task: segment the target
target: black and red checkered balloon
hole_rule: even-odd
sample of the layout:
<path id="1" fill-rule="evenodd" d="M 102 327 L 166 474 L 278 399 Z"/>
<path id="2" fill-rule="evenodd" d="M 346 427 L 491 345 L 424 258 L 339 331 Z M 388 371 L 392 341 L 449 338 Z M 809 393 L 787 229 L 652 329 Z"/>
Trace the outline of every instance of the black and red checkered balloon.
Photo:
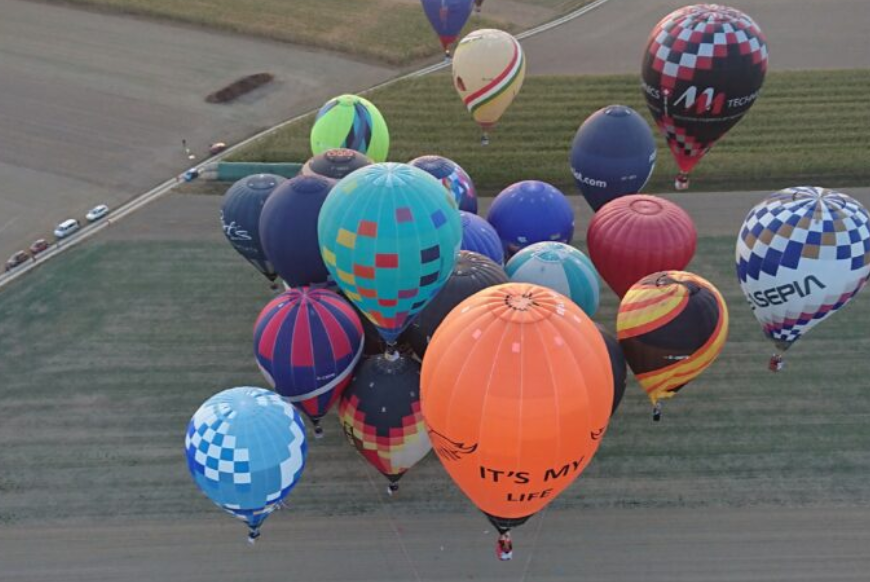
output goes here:
<path id="1" fill-rule="evenodd" d="M 645 50 L 642 69 L 643 89 L 652 115 L 664 135 L 680 169 L 676 187 L 683 189 L 688 186 L 688 174 L 718 139 L 739 121 L 756 100 L 763 83 L 767 67 L 768 51 L 764 34 L 751 18 L 737 9 L 718 5 L 700 4 L 678 9 L 661 20 L 652 31 Z"/>

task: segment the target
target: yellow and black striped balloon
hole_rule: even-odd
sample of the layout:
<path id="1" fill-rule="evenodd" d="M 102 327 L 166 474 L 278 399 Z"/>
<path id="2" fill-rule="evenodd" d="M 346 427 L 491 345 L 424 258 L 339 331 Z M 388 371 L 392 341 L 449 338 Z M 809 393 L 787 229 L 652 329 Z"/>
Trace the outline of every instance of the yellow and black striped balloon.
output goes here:
<path id="1" fill-rule="evenodd" d="M 630 288 L 620 304 L 617 322 L 617 336 L 629 365 L 654 405 L 658 400 L 672 397 L 678 390 L 701 374 L 718 357 L 726 340 L 728 329 L 728 312 L 724 299 L 716 288 L 706 280 L 692 273 L 680 271 L 663 271 L 646 276 Z"/>

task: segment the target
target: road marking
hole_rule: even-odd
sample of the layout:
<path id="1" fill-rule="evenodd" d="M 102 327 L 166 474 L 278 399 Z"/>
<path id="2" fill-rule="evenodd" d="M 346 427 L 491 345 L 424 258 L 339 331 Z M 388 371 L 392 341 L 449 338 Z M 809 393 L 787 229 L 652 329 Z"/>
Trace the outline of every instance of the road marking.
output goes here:
<path id="1" fill-rule="evenodd" d="M 0 274 L 0 289 L 61 253 L 89 239 L 105 228 L 168 193 L 178 184 L 177 177 L 172 177 L 138 197 L 110 212 L 106 219 L 86 226 L 57 245 L 53 245 L 41 255 L 38 261 L 19 266 L 11 272 Z M 295 116 L 244 140 L 209 158 L 205 159 L 195 167 L 202 171 L 207 165 L 217 162 L 255 141 L 272 134 L 295 122 L 319 110 L 314 109 L 299 115 Z M 610 1 L 611 0 L 597 0 L 559 18 L 516 35 L 520 40 L 540 34 L 580 17 Z M 356 94 L 364 95 L 407 79 L 418 78 L 442 70 L 451 64 L 447 61 L 443 61 L 372 86 Z M 0 230 L 8 226 L 8 222 Z"/>

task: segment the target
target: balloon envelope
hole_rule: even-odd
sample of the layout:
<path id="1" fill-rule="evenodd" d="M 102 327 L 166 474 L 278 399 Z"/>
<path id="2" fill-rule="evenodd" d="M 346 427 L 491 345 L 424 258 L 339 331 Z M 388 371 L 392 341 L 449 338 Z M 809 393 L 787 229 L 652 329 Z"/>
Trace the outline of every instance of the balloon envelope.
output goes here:
<path id="1" fill-rule="evenodd" d="M 475 187 L 469 175 L 457 164 L 451 160 L 440 156 L 429 155 L 416 158 L 408 163 L 410 165 L 426 171 L 442 183 L 446 189 L 454 198 L 459 210 L 473 213 L 477 212 L 478 204 Z"/>
<path id="2" fill-rule="evenodd" d="M 613 395 L 611 367 L 606 345 L 592 321 L 569 299 L 553 291 L 530 284 L 510 283 L 481 290 L 452 310 L 433 336 L 423 363 L 421 400 L 432 446 L 448 473 L 462 490 L 501 530 L 518 524 L 551 502 L 575 479 L 596 450 L 610 419 Z"/>
<path id="3" fill-rule="evenodd" d="M 456 39 L 468 20 L 473 7 L 473 0 L 421 0 L 424 11 L 432 27 L 440 39 L 443 48 L 449 55 L 449 47 Z"/>
<path id="4" fill-rule="evenodd" d="M 472 213 L 460 211 L 460 215 L 462 226 L 462 236 L 461 249 L 477 253 L 486 256 L 499 265 L 504 265 L 504 249 L 501 239 L 492 225 L 484 219 Z"/>
<path id="5" fill-rule="evenodd" d="M 666 271 L 649 275 L 630 288 L 620 304 L 617 320 L 617 336 L 627 361 L 639 383 L 654 405 L 660 400 L 673 397 L 678 390 L 701 374 L 718 356 L 726 341 L 728 330 L 728 313 L 726 304 L 720 293 L 711 283 L 694 274 L 680 271 Z"/>
<path id="6" fill-rule="evenodd" d="M 829 189 L 813 187 L 798 187 L 783 190 L 771 195 L 752 209 L 744 222 L 737 240 L 736 257 L 737 274 L 743 291 L 766 336 L 773 341 L 779 351 L 784 351 L 807 332 L 848 303 L 864 286 L 870 273 L 870 218 L 866 209 L 856 200 L 844 194 Z"/>
<path id="7" fill-rule="evenodd" d="M 309 159 L 301 169 L 301 174 L 307 176 L 318 176 L 338 181 L 359 168 L 373 164 L 372 160 L 363 154 L 351 149 L 330 149 Z"/>
<path id="8" fill-rule="evenodd" d="M 418 357 L 423 358 L 430 340 L 439 325 L 455 306 L 475 293 L 488 287 L 509 282 L 503 268 L 480 254 L 461 250 L 451 275 L 444 286 L 411 324 L 405 334 Z"/>
<path id="9" fill-rule="evenodd" d="M 327 267 L 345 295 L 374 323 L 385 340 L 392 343 L 443 285 L 452 271 L 461 240 L 461 224 L 454 202 L 438 181 L 425 172 L 407 165 L 387 163 L 368 166 L 353 173 L 335 186 L 323 206 L 318 223 L 318 232 L 322 255 Z"/>
<path id="10" fill-rule="evenodd" d="M 293 406 L 273 392 L 261 388 L 239 387 L 221 392 L 208 399 L 195 413 L 188 426 L 185 441 L 188 468 L 197 486 L 218 506 L 246 523 L 254 538 L 260 525 L 291 491 L 298 481 L 305 466 L 307 447 L 303 423 Z"/>
<path id="11" fill-rule="evenodd" d="M 329 275 L 320 253 L 317 235 L 317 221 L 322 206 L 334 184 L 330 179 L 314 176 L 297 176 L 278 187 L 265 205 L 260 220 L 260 229 L 264 248 L 278 274 L 292 287 L 325 284 Z"/>
<path id="12" fill-rule="evenodd" d="M 296 404 L 316 423 L 325 414 L 347 386 L 352 372 L 361 357 L 363 349 L 363 327 L 352 306 L 334 292 L 304 287 L 290 290 L 271 300 L 261 312 L 254 326 L 254 353 L 261 370 L 279 394 Z"/>
<path id="13" fill-rule="evenodd" d="M 495 125 L 510 105 L 521 88 L 525 75 L 526 64 L 523 51 L 518 41 L 512 36 L 504 31 L 492 29 L 480 29 L 469 34 L 461 40 L 454 52 L 452 67 L 454 86 L 474 119 L 482 128 L 487 129 Z"/>
<path id="14" fill-rule="evenodd" d="M 412 467 L 432 449 L 420 410 L 420 365 L 411 358 L 400 356 L 394 359 L 380 355 L 364 359 L 356 371 L 350 385 L 341 398 L 338 411 L 340 421 L 347 439 L 367 461 L 392 482 L 397 482 L 406 471 Z"/>
<path id="15" fill-rule="evenodd" d="M 606 344 L 610 359 L 613 378 L 613 392 L 614 396 L 611 415 L 615 413 L 624 395 L 627 379 L 627 367 L 623 352 L 618 340 L 602 325 L 596 324 L 597 328 L 601 334 Z"/>
<path id="16" fill-rule="evenodd" d="M 533 283 L 556 291 L 568 297 L 590 317 L 594 315 L 599 305 L 600 287 L 597 273 L 593 264 L 581 251 L 565 243 L 553 242 L 541 242 L 524 248 L 511 258 L 504 269 L 512 282 Z"/>
<path id="17" fill-rule="evenodd" d="M 767 70 L 768 52 L 765 37 L 756 23 L 745 13 L 725 6 L 701 4 L 678 9 L 661 20 L 651 32 L 644 54 L 642 69 L 643 89 L 650 112 L 661 130 L 682 173 L 678 181 L 678 187 L 687 187 L 687 175 L 714 143 L 741 119 L 758 97 Z"/>
<path id="18" fill-rule="evenodd" d="M 589 225 L 587 233 L 587 244 L 590 256 L 600 275 L 620 298 L 632 285 L 648 274 L 664 270 L 680 270 L 685 268 L 694 256 L 697 240 L 697 233 L 691 217 L 679 206 L 662 198 L 646 195 L 631 195 L 618 198 L 607 204 L 596 213 Z"/>
<path id="19" fill-rule="evenodd" d="M 342 95 L 327 102 L 319 111 L 310 135 L 312 154 L 317 155 L 331 149 L 342 148 L 354 150 L 366 155 L 376 162 L 385 162 L 388 156 L 390 141 L 388 127 L 381 113 L 373 103 L 357 95 Z"/>
<path id="20" fill-rule="evenodd" d="M 573 237 L 575 221 L 572 207 L 562 192 L 547 183 L 533 180 L 529 180 L 516 183 L 503 190 L 494 200 L 489 210 L 487 218 L 499 234 L 508 258 L 524 247 L 537 242 L 550 241 L 569 243 Z"/>
<path id="21" fill-rule="evenodd" d="M 652 132 L 644 119 L 630 107 L 619 105 L 612 105 L 597 111 L 584 121 L 574 138 L 570 155 L 570 164 L 577 187 L 595 212 L 609 201 L 623 195 L 641 192 L 654 171 L 656 159 L 656 145 Z"/>
<path id="22" fill-rule="evenodd" d="M 263 247 L 259 224 L 262 211 L 267 200 L 278 185 L 285 181 L 284 177 L 268 174 L 259 174 L 240 179 L 231 186 L 225 194 L 221 211 L 221 222 L 224 233 L 232 246 L 259 271 L 270 280 L 274 281 L 277 275 Z"/>

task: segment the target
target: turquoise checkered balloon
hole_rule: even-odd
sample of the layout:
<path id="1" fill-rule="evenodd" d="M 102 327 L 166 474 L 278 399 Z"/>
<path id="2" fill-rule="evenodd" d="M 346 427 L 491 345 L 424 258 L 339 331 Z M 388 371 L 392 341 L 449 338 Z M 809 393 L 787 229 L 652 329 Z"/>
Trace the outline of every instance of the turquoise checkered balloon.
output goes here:
<path id="1" fill-rule="evenodd" d="M 435 178 L 424 171 L 405 164 L 383 163 L 361 168 L 341 180 L 332 190 L 321 208 L 318 224 L 318 233 L 322 257 L 333 278 L 344 293 L 375 326 L 386 342 L 394 342 L 411 321 L 440 289 L 451 274 L 462 238 L 461 223 L 454 199 Z"/>
<path id="2" fill-rule="evenodd" d="M 558 242 L 540 242 L 524 248 L 511 258 L 505 269 L 511 281 L 533 283 L 552 289 L 568 297 L 590 317 L 594 315 L 599 305 L 600 285 L 598 274 L 590 259 L 583 253 L 570 245 Z"/>
<path id="3" fill-rule="evenodd" d="M 261 524 L 289 493 L 297 483 L 305 466 L 307 446 L 303 421 L 295 408 L 273 392 L 262 388 L 238 387 L 221 392 L 208 399 L 195 413 L 188 426 L 185 442 L 188 467 L 196 484 L 215 504 L 249 525 L 251 541 L 258 536 Z"/>

